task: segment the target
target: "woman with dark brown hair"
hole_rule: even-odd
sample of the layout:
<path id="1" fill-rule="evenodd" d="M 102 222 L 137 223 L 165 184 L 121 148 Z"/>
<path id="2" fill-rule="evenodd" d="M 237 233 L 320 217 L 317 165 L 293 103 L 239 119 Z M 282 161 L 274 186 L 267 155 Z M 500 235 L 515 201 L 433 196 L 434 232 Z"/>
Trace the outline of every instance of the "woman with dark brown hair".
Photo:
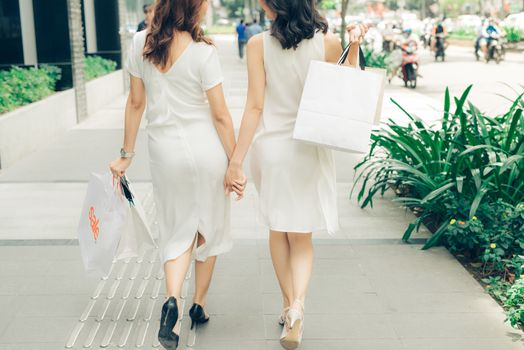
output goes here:
<path id="1" fill-rule="evenodd" d="M 269 230 L 269 243 L 273 265 L 282 293 L 283 309 L 279 321 L 283 328 L 280 340 L 282 346 L 287 349 L 296 349 L 301 342 L 304 324 L 304 305 L 313 267 L 312 231 L 324 230 L 333 233 L 338 229 L 336 178 L 333 155 L 330 150 L 293 139 L 293 131 L 310 62 L 314 60 L 336 63 L 342 54 L 341 43 L 335 35 L 329 32 L 327 22 L 316 9 L 316 0 L 260 0 L 261 5 L 272 23 L 269 31 L 253 36 L 247 44 L 248 94 L 237 145 L 231 159 L 226 182 L 232 185 L 243 173 L 242 164 L 251 145 L 251 168 L 254 182 L 258 192 L 260 216 Z M 360 40 L 367 30 L 365 25 L 351 25 L 347 27 L 352 44 L 346 64 L 356 65 Z"/>
<path id="2" fill-rule="evenodd" d="M 217 255 L 231 250 L 229 192 L 234 191 L 241 198 L 244 188 L 244 179 L 225 189 L 224 175 L 235 145 L 233 125 L 225 100 L 222 85 L 223 78 L 216 48 L 203 34 L 200 23 L 208 8 L 208 0 L 158 0 L 155 5 L 154 18 L 149 29 L 135 34 L 129 54 L 127 69 L 131 75 L 130 90 L 125 112 L 125 135 L 120 157 L 111 163 L 110 168 L 116 177 L 123 176 L 130 165 L 142 115 L 146 108 L 149 159 L 160 238 L 160 257 L 164 267 L 168 299 L 162 307 L 159 340 L 166 349 L 176 349 L 179 340 L 181 308 L 180 300 L 182 287 L 194 249 L 196 254 L 194 303 L 189 312 L 193 325 L 206 322 L 210 318 L 203 310 Z"/>

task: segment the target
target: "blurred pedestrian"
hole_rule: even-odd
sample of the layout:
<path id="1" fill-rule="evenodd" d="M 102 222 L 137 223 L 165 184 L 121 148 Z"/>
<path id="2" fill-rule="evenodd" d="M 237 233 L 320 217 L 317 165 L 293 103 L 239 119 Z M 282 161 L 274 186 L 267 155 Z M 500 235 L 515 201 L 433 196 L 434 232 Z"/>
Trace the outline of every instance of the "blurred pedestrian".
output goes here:
<path id="1" fill-rule="evenodd" d="M 246 27 L 244 20 L 241 20 L 239 24 L 237 25 L 236 30 L 238 38 L 238 42 L 239 54 L 240 59 L 243 59 L 244 55 L 244 48 L 247 42 Z"/>
<path id="2" fill-rule="evenodd" d="M 137 31 L 138 32 L 146 29 L 152 21 L 153 20 L 154 12 L 154 8 L 153 4 L 145 4 L 143 7 L 143 11 L 145 16 L 144 20 L 141 21 L 138 26 Z"/>
<path id="3" fill-rule="evenodd" d="M 263 30 L 261 26 L 259 25 L 257 20 L 255 18 L 253 22 L 246 28 L 246 32 L 247 40 L 249 41 L 250 38 L 255 35 L 263 32 Z"/>

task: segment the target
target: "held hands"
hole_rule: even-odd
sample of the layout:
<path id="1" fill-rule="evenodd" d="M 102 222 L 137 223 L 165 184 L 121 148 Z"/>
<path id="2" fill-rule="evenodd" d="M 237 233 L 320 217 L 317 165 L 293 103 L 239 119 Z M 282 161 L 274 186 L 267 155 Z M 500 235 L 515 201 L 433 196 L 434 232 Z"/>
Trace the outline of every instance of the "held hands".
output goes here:
<path id="1" fill-rule="evenodd" d="M 368 30 L 368 27 L 364 24 L 356 23 L 358 24 L 349 24 L 346 28 L 347 33 L 348 32 L 349 36 L 349 40 L 350 44 L 357 43 L 359 44 L 363 42 L 362 41 Z"/>
<path id="2" fill-rule="evenodd" d="M 225 194 L 229 194 L 234 191 L 237 195 L 237 201 L 242 199 L 244 195 L 244 192 L 247 181 L 247 179 L 243 172 L 241 165 L 239 164 L 230 163 L 225 176 L 224 183 Z"/>

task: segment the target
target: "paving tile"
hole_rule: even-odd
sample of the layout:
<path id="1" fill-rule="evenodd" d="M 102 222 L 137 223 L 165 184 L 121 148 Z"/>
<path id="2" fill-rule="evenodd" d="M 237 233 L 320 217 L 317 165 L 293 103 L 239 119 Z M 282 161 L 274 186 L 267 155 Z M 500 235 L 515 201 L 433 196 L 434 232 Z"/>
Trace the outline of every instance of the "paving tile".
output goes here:
<path id="1" fill-rule="evenodd" d="M 207 304 L 206 311 L 211 315 L 237 315 L 240 319 L 245 315 L 262 315 L 263 311 L 263 299 L 258 295 L 244 293 L 242 290 L 234 291 L 233 290 L 223 294 L 218 294 L 214 293 L 209 295 L 206 304 Z"/>
<path id="2" fill-rule="evenodd" d="M 69 260 L 79 261 L 80 257 L 80 251 L 78 246 L 54 246 L 50 245 L 40 246 L 5 246 L 0 245 L 0 261 L 11 261 L 16 262 L 31 261 L 61 261 L 63 262 Z"/>
<path id="3" fill-rule="evenodd" d="M 262 281 L 258 275 L 230 275 L 224 274 L 220 276 L 214 275 L 209 291 L 209 295 L 214 294 L 226 294 L 236 290 L 237 291 L 241 291 L 248 295 L 259 295 L 262 291 Z M 191 294 L 194 290 L 194 283 L 189 283 L 189 291 Z"/>
<path id="4" fill-rule="evenodd" d="M 467 312 L 492 312 L 496 313 L 501 311 L 501 307 L 497 303 L 490 295 L 484 292 L 476 292 L 434 293 L 430 292 L 424 293 L 407 293 L 400 291 L 385 291 L 381 293 L 386 303 L 392 312 L 427 313 L 444 313 Z"/>
<path id="5" fill-rule="evenodd" d="M 2 261 L 0 269 L 0 278 L 2 279 L 15 276 L 41 276 L 47 271 L 49 263 L 45 261 L 40 261 L 36 260 L 34 261 Z"/>
<path id="6" fill-rule="evenodd" d="M 48 276 L 37 276 L 30 279 L 24 278 L 15 278 L 18 280 L 24 280 L 24 282 L 20 284 L 16 292 L 22 295 L 85 295 L 87 291 L 93 291 L 98 282 L 96 279 L 78 276 L 76 277 L 49 278 Z M 12 281 L 13 279 L 9 277 L 8 281 Z"/>
<path id="7" fill-rule="evenodd" d="M 18 317 L 45 317 L 49 318 L 62 317 L 74 317 L 78 318 L 82 313 L 86 306 L 86 301 L 90 299 L 90 295 L 86 293 L 85 295 L 40 295 L 18 296 L 12 301 L 17 310 L 16 315 Z"/>
<path id="8" fill-rule="evenodd" d="M 377 314 L 383 314 L 389 311 L 383 298 L 375 293 L 358 293 L 348 294 L 340 292 L 335 285 L 333 288 L 326 288 L 321 295 L 315 294 L 309 294 L 306 300 L 305 309 L 305 314 L 358 314 L 362 313 Z M 264 307 L 264 314 L 270 314 L 279 315 L 282 309 L 282 299 L 280 293 L 263 293 Z"/>
<path id="9" fill-rule="evenodd" d="M 0 311 L 1 309 L 0 318 L 0 339 L 6 328 L 7 328 L 15 314 L 18 312 L 17 305 L 15 304 L 16 296 L 12 295 L 0 295 Z"/>
<path id="10" fill-rule="evenodd" d="M 251 341 L 256 340 L 265 340 L 264 325 L 264 317 L 261 315 L 251 315 L 247 314 L 242 317 L 235 314 L 228 314 L 226 315 L 218 315 L 214 316 L 213 320 L 198 329 L 198 340 L 206 341 L 215 340 L 247 340 Z"/>
<path id="11" fill-rule="evenodd" d="M 441 349 L 451 350 L 520 350 L 524 348 L 524 341 L 521 335 L 517 335 L 514 337 L 509 336 L 498 338 L 467 339 L 459 338 L 449 338 L 445 339 L 439 338 L 411 339 L 402 339 L 403 349 L 408 350 L 418 350 L 422 349 L 427 350 L 443 350 Z"/>
<path id="12" fill-rule="evenodd" d="M 352 314 L 348 315 L 312 314 L 305 317 L 304 326 L 304 339 L 327 340 L 360 339 L 397 339 L 397 335 L 394 329 L 390 317 L 386 315 L 379 317 L 373 314 Z M 265 315 L 266 329 L 266 338 L 272 340 L 278 340 L 281 332 L 281 327 L 275 320 L 274 315 Z"/>
<path id="13" fill-rule="evenodd" d="M 334 350 L 403 350 L 404 349 L 400 340 L 396 339 L 362 339 L 340 340 L 318 340 L 306 339 L 301 343 L 300 350 L 320 350 L 318 349 Z M 278 341 L 269 341 L 267 350 L 281 350 L 282 348 Z"/>
<path id="14" fill-rule="evenodd" d="M 198 338 L 197 342 L 193 348 L 195 350 L 206 350 L 210 349 L 215 350 L 267 350 L 266 341 L 262 340 L 255 341 L 245 340 L 228 340 L 224 341 L 220 340 L 204 341 L 201 342 Z"/>
<path id="15" fill-rule="evenodd" d="M 78 318 L 66 317 L 55 317 L 51 319 L 44 317 L 18 316 L 20 317 L 14 317 L 0 338 L 0 343 L 39 343 L 62 342 L 62 347 L 63 347 L 68 336 L 72 325 L 74 325 Z"/>
<path id="16" fill-rule="evenodd" d="M 405 338 L 460 338 L 464 339 L 471 338 L 491 338 L 504 336 L 508 332 L 516 332 L 508 325 L 503 323 L 504 316 L 501 312 L 483 313 L 456 313 L 399 313 L 391 314 L 391 318 L 393 322 L 393 326 L 400 337 Z"/>
<path id="17" fill-rule="evenodd" d="M 18 350 L 22 349 L 41 350 L 56 350 L 64 348 L 64 342 L 45 343 L 41 342 L 35 343 L 29 343 L 23 342 L 25 343 L 12 343 L 8 344 L 4 343 L 0 343 L 0 350 Z"/>
<path id="18" fill-rule="evenodd" d="M 416 273 L 405 271 L 402 273 L 393 274 L 387 273 L 378 273 L 375 275 L 367 275 L 373 287 L 378 291 L 393 291 L 414 293 L 435 292 L 441 293 L 460 292 L 483 292 L 482 288 L 471 276 L 461 275 L 455 275 L 441 272 L 429 273 Z"/>

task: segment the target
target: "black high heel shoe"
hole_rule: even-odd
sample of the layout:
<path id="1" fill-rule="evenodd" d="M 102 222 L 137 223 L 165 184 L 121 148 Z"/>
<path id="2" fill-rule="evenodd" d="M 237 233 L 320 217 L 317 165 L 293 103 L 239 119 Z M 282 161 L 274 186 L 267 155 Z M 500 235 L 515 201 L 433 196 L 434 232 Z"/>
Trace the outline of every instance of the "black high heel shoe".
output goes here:
<path id="1" fill-rule="evenodd" d="M 179 334 L 173 333 L 173 329 L 177 323 L 179 314 L 178 309 L 177 301 L 175 297 L 170 297 L 164 304 L 162 308 L 160 327 L 158 335 L 158 339 L 161 345 L 166 349 L 176 349 L 178 345 L 179 341 Z"/>
<path id="2" fill-rule="evenodd" d="M 189 311 L 189 315 L 191 319 L 191 329 L 193 329 L 195 325 L 201 324 L 205 323 L 209 321 L 209 317 L 206 317 L 203 307 L 201 305 L 194 303 Z"/>

